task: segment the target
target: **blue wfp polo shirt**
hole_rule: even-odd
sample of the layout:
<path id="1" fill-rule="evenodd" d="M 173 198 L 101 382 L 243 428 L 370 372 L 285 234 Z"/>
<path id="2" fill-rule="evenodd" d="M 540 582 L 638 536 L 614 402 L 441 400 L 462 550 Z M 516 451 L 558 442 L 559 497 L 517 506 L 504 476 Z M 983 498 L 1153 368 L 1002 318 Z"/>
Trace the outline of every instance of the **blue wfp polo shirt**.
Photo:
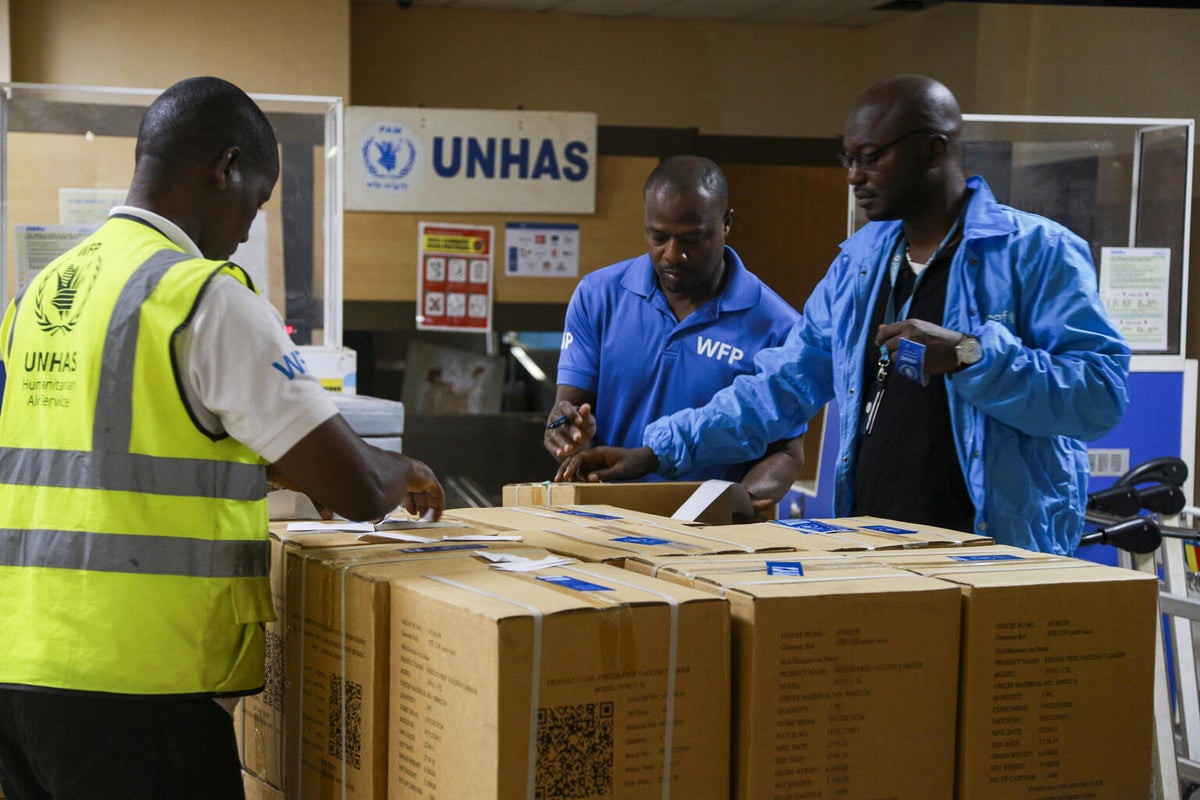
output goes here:
<path id="1" fill-rule="evenodd" d="M 705 405 L 717 391 L 730 384 L 737 375 L 755 372 L 753 358 L 760 349 L 781 345 L 800 314 L 745 267 L 734 250 L 725 246 L 726 281 L 721 293 L 678 323 L 658 285 L 648 254 L 605 267 L 586 275 L 578 285 L 568 306 L 558 365 L 557 382 L 595 393 L 596 444 L 640 448 L 644 429 L 652 421 L 678 410 Z M 742 479 L 755 460 L 736 464 L 705 468 L 683 476 L 679 480 Z M 801 422 L 787 436 L 801 435 L 807 427 Z M 653 472 L 645 480 L 662 480 Z"/>

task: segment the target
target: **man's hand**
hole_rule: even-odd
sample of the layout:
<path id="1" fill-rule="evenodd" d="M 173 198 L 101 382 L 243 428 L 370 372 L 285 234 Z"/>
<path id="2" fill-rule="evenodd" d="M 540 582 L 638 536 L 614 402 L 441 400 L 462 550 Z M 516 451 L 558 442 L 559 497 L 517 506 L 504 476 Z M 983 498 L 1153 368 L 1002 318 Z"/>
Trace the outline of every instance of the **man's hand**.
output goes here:
<path id="1" fill-rule="evenodd" d="M 429 513 L 429 521 L 435 521 L 439 519 L 444 508 L 444 494 L 443 489 L 432 470 L 421 461 L 410 459 L 411 469 L 403 504 L 409 513 L 422 517 Z"/>
<path id="2" fill-rule="evenodd" d="M 577 407 L 566 400 L 560 400 L 552 408 L 547 419 L 547 426 L 544 436 L 544 445 L 547 451 L 561 462 L 583 450 L 596 434 L 596 421 L 591 412 L 591 404 L 584 403 Z"/>
<path id="3" fill-rule="evenodd" d="M 579 480 L 593 482 L 599 482 L 607 480 L 632 480 L 643 476 L 658 468 L 658 458 L 650 448 L 644 447 L 631 449 L 602 446 L 580 452 L 564 460 L 560 465 L 554 480 L 558 482 Z"/>
<path id="4" fill-rule="evenodd" d="M 907 319 L 893 324 L 880 326 L 875 339 L 875 344 L 886 346 L 893 358 L 902 337 L 925 346 L 924 373 L 931 375 L 938 375 L 952 372 L 959 368 L 956 346 L 963 337 L 962 333 L 942 327 L 927 321 L 916 319 Z"/>
<path id="5" fill-rule="evenodd" d="M 741 481 L 751 498 L 754 510 L 761 515 L 767 515 L 792 487 L 804 464 L 803 435 L 794 438 L 773 443 L 769 446 L 765 455 L 747 473 Z"/>

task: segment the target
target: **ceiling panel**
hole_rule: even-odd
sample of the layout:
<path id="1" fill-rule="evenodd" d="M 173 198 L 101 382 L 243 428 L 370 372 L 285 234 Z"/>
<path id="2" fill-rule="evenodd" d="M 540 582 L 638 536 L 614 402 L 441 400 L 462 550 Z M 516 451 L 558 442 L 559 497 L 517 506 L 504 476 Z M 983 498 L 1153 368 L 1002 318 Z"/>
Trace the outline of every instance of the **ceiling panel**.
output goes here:
<path id="1" fill-rule="evenodd" d="M 661 18 L 817 25 L 844 25 L 867 26 L 939 3 L 943 0 L 781 0 L 354 0 L 360 2 L 394 5 L 400 8 L 423 7 L 466 8 L 512 11 L 562 13 L 588 16 Z"/>

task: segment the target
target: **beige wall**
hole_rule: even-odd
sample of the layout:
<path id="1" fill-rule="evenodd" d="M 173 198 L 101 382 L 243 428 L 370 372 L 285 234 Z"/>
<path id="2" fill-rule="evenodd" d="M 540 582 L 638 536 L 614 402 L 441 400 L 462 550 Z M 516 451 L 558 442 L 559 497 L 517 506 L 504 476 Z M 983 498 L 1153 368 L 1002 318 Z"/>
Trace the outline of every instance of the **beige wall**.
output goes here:
<path id="1" fill-rule="evenodd" d="M 967 112 L 1182 117 L 1200 116 L 1200 49 L 1193 40 L 1200 29 L 1200 10 L 947 3 L 867 29 L 629 19 L 432 8 L 399 9 L 390 3 L 337 0 L 218 0 L 188 4 L 143 0 L 98 4 L 81 0 L 9 0 L 13 81 L 162 87 L 183 76 L 205 72 L 223 75 L 252 91 L 345 96 L 356 104 L 596 111 L 602 125 L 698 128 L 703 134 L 836 137 L 853 97 L 874 79 L 895 71 L 922 71 L 948 83 Z M 1192 280 L 1190 340 L 1200 346 L 1200 280 Z M 348 283 L 353 283 L 354 253 L 347 252 Z M 1200 236 L 1195 236 L 1192 256 L 1196 260 Z"/>
<path id="2" fill-rule="evenodd" d="M 1200 10 L 1064 7 L 947 3 L 867 29 L 602 18 L 418 7 L 406 10 L 375 2 L 352 4 L 352 102 L 362 104 L 595 111 L 604 125 L 695 127 L 707 134 L 790 136 L 836 136 L 852 99 L 874 79 L 900 70 L 927 73 L 952 87 L 966 112 L 1191 117 L 1200 116 L 1200 51 L 1194 40 L 1200 28 Z"/>
<path id="3" fill-rule="evenodd" d="M 161 88 L 188 74 L 221 74 L 253 91 L 342 96 L 357 104 L 593 110 L 605 125 L 695 127 L 711 135 L 836 136 L 853 96 L 878 76 L 897 71 L 923 71 L 953 87 L 967 112 L 1200 117 L 1200 49 L 1193 40 L 1200 27 L 1200 10 L 947 3 L 867 29 L 632 19 L 431 8 L 399 9 L 390 3 L 341 0 L 210 0 L 204 3 L 166 3 L 156 0 L 97 3 L 84 0 L 1 0 L 0 11 L 8 9 L 13 81 Z"/>
<path id="4" fill-rule="evenodd" d="M 203 74 L 218 75 L 253 93 L 281 93 L 345 97 L 349 89 L 350 20 L 347 0 L 215 0 L 183 3 L 158 0 L 124 0 L 98 3 L 85 0 L 9 0 L 13 81 L 25 82 L 127 87 L 163 88 L 183 78 Z"/>

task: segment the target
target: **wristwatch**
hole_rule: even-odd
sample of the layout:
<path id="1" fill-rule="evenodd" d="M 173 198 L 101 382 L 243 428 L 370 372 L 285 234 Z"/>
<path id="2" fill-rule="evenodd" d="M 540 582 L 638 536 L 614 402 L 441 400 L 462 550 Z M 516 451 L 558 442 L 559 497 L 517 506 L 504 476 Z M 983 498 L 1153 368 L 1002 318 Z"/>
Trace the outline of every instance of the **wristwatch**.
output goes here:
<path id="1" fill-rule="evenodd" d="M 966 333 L 955 346 L 955 353 L 959 368 L 975 364 L 982 359 L 982 351 L 980 342 L 978 338 Z"/>

